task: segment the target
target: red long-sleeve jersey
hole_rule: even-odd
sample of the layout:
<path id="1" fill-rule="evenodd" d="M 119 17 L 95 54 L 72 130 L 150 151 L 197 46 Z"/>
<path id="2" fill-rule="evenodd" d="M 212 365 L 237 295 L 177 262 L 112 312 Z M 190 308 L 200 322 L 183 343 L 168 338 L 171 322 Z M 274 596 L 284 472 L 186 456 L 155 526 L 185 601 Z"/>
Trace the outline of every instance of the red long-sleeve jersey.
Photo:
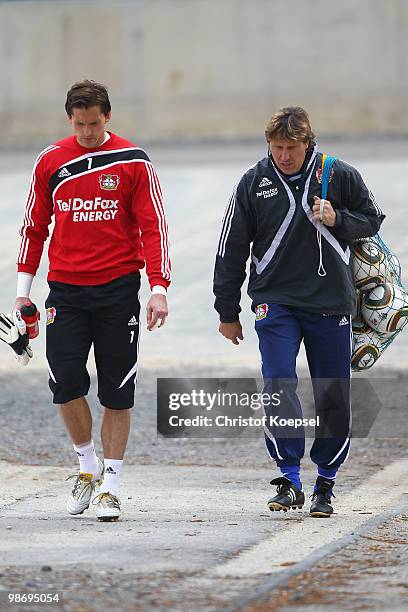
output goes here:
<path id="1" fill-rule="evenodd" d="M 48 227 L 54 215 L 55 223 L 48 251 L 49 261 L 48 279 L 77 285 L 98 285 L 143 268 L 145 264 L 150 286 L 160 285 L 167 287 L 170 282 L 170 267 L 167 225 L 164 213 L 161 188 L 153 165 L 144 151 L 130 142 L 110 132 L 110 138 L 97 149 L 82 148 L 74 135 L 59 141 L 42 151 L 34 165 L 23 224 L 20 231 L 21 243 L 18 258 L 18 271 L 35 274 L 40 263 L 44 242 L 48 236 Z"/>

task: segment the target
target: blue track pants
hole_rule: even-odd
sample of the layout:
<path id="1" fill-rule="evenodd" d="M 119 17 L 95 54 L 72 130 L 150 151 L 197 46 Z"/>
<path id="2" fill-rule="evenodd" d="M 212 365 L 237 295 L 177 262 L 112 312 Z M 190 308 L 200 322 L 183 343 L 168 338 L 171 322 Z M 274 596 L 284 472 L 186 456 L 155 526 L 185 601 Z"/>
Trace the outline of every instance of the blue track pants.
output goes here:
<path id="1" fill-rule="evenodd" d="M 309 369 L 312 380 L 316 412 L 319 416 L 320 426 L 311 449 L 311 460 L 323 469 L 336 469 L 346 460 L 349 451 L 351 422 L 350 395 L 351 315 L 325 315 L 303 311 L 297 308 L 269 303 L 261 312 L 261 317 L 255 324 L 262 360 L 262 373 L 264 380 L 264 391 L 268 393 L 283 392 L 280 406 L 265 406 L 265 415 L 289 418 L 302 418 L 302 410 L 296 391 L 297 384 L 296 361 L 302 339 L 305 345 Z M 279 467 L 298 465 L 304 454 L 305 446 L 304 429 L 283 428 L 267 425 L 265 429 L 265 438 L 268 451 Z"/>

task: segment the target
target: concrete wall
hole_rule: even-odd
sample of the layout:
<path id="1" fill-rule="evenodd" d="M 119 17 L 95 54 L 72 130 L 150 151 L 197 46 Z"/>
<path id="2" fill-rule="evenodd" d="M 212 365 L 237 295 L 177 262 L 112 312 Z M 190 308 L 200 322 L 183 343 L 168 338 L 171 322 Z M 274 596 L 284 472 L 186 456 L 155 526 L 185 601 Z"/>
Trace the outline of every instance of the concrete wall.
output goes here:
<path id="1" fill-rule="evenodd" d="M 71 0 L 60 2 L 0 2 L 0 126 L 3 143 L 31 143 L 51 140 L 68 132 L 63 110 L 66 91 L 73 81 L 86 77 L 102 81 L 110 87 L 114 113 L 112 129 L 140 140 L 206 137 L 255 137 L 262 133 L 267 119 L 278 107 L 287 104 L 302 104 L 309 110 L 314 128 L 318 133 L 355 132 L 408 132 L 407 96 L 408 30 L 408 0 L 344 0 L 336 4 L 321 0 L 175 0 L 94 1 L 82 2 Z"/>

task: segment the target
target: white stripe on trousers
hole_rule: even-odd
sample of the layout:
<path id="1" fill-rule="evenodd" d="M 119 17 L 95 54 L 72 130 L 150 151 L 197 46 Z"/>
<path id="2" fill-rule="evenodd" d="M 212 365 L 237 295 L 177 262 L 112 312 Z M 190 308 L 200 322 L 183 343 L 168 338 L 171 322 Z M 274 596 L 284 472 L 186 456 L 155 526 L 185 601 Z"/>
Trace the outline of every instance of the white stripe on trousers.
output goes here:
<path id="1" fill-rule="evenodd" d="M 350 441 L 351 432 L 352 426 L 352 419 L 351 400 L 350 393 L 349 395 L 349 428 L 348 435 L 344 443 L 341 448 L 335 456 L 327 465 L 330 465 L 334 463 L 344 450 Z M 353 346 L 352 320 L 352 316 L 349 315 L 350 342 L 350 384 L 351 382 L 351 358 Z M 347 460 L 350 450 L 350 446 L 347 453 L 343 463 Z"/>
<path id="2" fill-rule="evenodd" d="M 278 458 L 278 459 L 283 460 L 283 458 L 280 454 L 278 448 L 276 440 L 272 434 L 266 426 L 264 428 L 264 432 L 269 439 L 273 444 L 275 448 Z"/>
<path id="3" fill-rule="evenodd" d="M 139 349 L 141 332 L 140 334 L 140 318 L 139 316 L 138 323 L 138 337 L 136 353 L 136 361 L 135 363 L 126 375 L 117 389 L 121 389 L 131 377 L 135 374 L 135 383 L 137 379 L 138 365 Z M 138 293 L 138 298 L 139 300 L 139 295 L 140 291 Z"/>

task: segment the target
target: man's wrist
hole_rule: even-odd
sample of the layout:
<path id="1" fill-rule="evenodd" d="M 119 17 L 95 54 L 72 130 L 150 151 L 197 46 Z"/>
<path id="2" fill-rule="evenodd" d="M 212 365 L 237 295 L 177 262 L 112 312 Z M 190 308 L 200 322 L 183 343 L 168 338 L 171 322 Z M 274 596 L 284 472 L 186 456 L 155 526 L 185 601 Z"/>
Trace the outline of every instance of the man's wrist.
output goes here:
<path id="1" fill-rule="evenodd" d="M 24 272 L 18 272 L 17 277 L 17 285 L 16 298 L 27 298 L 29 297 L 34 277 L 34 275 Z"/>
<path id="2" fill-rule="evenodd" d="M 165 287 L 161 285 L 156 285 L 152 287 L 151 291 L 152 295 L 162 295 L 167 296 L 167 291 Z"/>
<path id="3" fill-rule="evenodd" d="M 221 317 L 220 315 L 220 322 L 223 323 L 232 323 L 239 322 L 239 318 L 238 316 L 224 317 L 225 316 Z"/>

